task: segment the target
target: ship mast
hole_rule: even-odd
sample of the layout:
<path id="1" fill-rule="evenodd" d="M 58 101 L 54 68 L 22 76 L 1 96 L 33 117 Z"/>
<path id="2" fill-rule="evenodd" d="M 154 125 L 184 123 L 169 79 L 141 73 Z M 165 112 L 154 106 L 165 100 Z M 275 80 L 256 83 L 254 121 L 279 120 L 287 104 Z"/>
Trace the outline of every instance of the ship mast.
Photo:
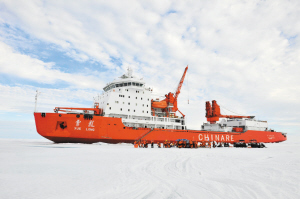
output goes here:
<path id="1" fill-rule="evenodd" d="M 36 91 L 35 100 L 35 107 L 34 112 L 36 112 L 37 106 L 37 102 L 38 96 L 39 96 L 41 92 L 40 93 L 37 89 Z"/>

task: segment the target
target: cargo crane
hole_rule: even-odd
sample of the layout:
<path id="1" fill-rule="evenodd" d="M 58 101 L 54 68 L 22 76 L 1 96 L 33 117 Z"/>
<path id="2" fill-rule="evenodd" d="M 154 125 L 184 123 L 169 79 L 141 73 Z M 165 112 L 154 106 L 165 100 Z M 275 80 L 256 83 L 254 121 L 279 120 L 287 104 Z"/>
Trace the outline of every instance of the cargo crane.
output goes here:
<path id="1" fill-rule="evenodd" d="M 215 124 L 218 120 L 219 122 L 219 118 L 227 118 L 231 119 L 246 118 L 253 118 L 256 116 L 246 116 L 228 115 L 222 115 L 220 111 L 220 107 L 215 100 L 212 101 L 212 107 L 209 101 L 206 102 L 206 115 L 207 121 L 211 123 L 211 124 Z"/>
<path id="2" fill-rule="evenodd" d="M 167 117 L 176 117 L 176 111 L 179 111 L 180 113 L 183 117 L 184 119 L 185 115 L 178 109 L 177 103 L 177 99 L 180 93 L 182 85 L 184 81 L 186 73 L 188 69 L 188 66 L 187 66 L 184 71 L 176 90 L 174 93 L 170 92 L 169 93 L 165 95 L 165 99 L 161 101 L 153 101 L 153 99 L 151 103 L 151 107 L 154 117 L 155 113 L 154 108 L 158 108 L 163 110 L 166 114 Z"/>

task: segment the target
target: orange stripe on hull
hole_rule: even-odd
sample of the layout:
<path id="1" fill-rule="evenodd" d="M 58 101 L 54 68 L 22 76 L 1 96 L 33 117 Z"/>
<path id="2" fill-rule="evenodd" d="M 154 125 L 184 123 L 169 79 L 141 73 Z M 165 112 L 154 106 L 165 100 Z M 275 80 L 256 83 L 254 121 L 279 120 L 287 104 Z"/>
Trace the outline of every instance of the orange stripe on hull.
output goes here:
<path id="1" fill-rule="evenodd" d="M 193 130 L 156 129 L 149 132 L 152 129 L 146 128 L 140 128 L 136 129 L 129 127 L 125 127 L 120 118 L 116 118 L 97 116 L 93 115 L 93 118 L 84 118 L 83 115 L 75 114 L 46 113 L 43 115 L 40 113 L 34 113 L 37 131 L 40 135 L 56 143 L 93 143 L 97 142 L 116 143 L 122 143 L 120 142 L 131 143 L 139 139 L 157 142 L 162 142 L 166 140 L 171 141 L 175 141 L 178 139 L 185 139 L 197 141 L 212 141 L 232 143 L 237 142 L 244 139 L 246 143 L 255 138 L 259 142 L 269 143 L 272 142 L 281 142 L 287 139 L 281 132 L 259 131 L 254 131 L 250 130 L 244 133 L 228 132 L 201 131 Z"/>

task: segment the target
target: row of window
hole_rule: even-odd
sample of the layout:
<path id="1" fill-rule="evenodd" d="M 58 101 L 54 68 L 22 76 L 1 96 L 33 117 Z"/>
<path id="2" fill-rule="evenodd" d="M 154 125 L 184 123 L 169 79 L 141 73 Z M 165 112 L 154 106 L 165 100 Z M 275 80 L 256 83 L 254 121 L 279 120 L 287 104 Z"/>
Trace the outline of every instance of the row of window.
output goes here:
<path id="1" fill-rule="evenodd" d="M 118 104 L 119 102 L 120 101 L 116 101 L 114 102 Z M 135 103 L 136 106 L 138 106 L 138 103 Z M 128 102 L 128 105 L 130 105 L 130 102 Z M 143 107 L 146 105 L 142 104 Z M 125 102 L 122 103 L 125 104 Z M 148 107 L 148 105 L 145 106 Z M 109 105 L 108 103 L 107 105 Z"/>
<path id="2" fill-rule="evenodd" d="M 133 82 L 130 82 L 126 83 L 121 83 L 115 84 L 111 84 L 105 87 L 104 86 L 104 91 L 107 91 L 113 88 L 123 87 L 130 86 L 134 86 L 141 87 L 144 85 L 141 83 Z"/>
<path id="3" fill-rule="evenodd" d="M 123 111 L 122 107 L 121 109 L 120 107 L 120 111 Z M 144 109 L 143 111 L 142 109 L 142 113 L 145 113 Z M 109 107 L 109 110 L 111 110 L 111 107 Z M 130 109 L 128 109 L 128 112 L 130 112 Z M 135 110 L 132 111 L 135 112 Z M 148 114 L 148 111 L 147 112 Z"/>
<path id="4" fill-rule="evenodd" d="M 119 97 L 126 97 L 123 95 L 119 95 Z M 142 96 L 141 99 L 142 100 L 143 100 Z M 147 100 L 149 101 L 149 97 Z M 130 98 L 130 96 L 127 97 Z M 138 97 L 135 98 L 138 99 Z"/>

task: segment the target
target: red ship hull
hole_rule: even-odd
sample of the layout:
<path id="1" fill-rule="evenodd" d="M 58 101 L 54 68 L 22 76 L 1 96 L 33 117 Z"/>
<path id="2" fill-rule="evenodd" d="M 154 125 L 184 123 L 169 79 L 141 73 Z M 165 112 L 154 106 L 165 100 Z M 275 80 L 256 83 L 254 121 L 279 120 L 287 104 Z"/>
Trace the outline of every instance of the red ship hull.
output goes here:
<path id="1" fill-rule="evenodd" d="M 116 143 L 132 143 L 138 140 L 145 140 L 157 142 L 162 142 L 166 140 L 171 141 L 175 141 L 178 139 L 185 139 L 197 141 L 211 141 L 233 143 L 243 140 L 247 143 L 254 139 L 258 142 L 270 143 L 277 142 L 281 142 L 287 139 L 284 133 L 267 131 L 256 131 L 250 130 L 242 133 L 234 132 L 220 132 L 210 131 L 188 130 L 160 129 L 139 128 L 125 127 L 120 118 L 115 118 L 99 116 L 94 116 L 91 118 L 86 118 L 81 114 L 38 113 L 34 113 L 37 131 L 42 136 L 56 143 L 93 143 L 97 142 Z"/>

